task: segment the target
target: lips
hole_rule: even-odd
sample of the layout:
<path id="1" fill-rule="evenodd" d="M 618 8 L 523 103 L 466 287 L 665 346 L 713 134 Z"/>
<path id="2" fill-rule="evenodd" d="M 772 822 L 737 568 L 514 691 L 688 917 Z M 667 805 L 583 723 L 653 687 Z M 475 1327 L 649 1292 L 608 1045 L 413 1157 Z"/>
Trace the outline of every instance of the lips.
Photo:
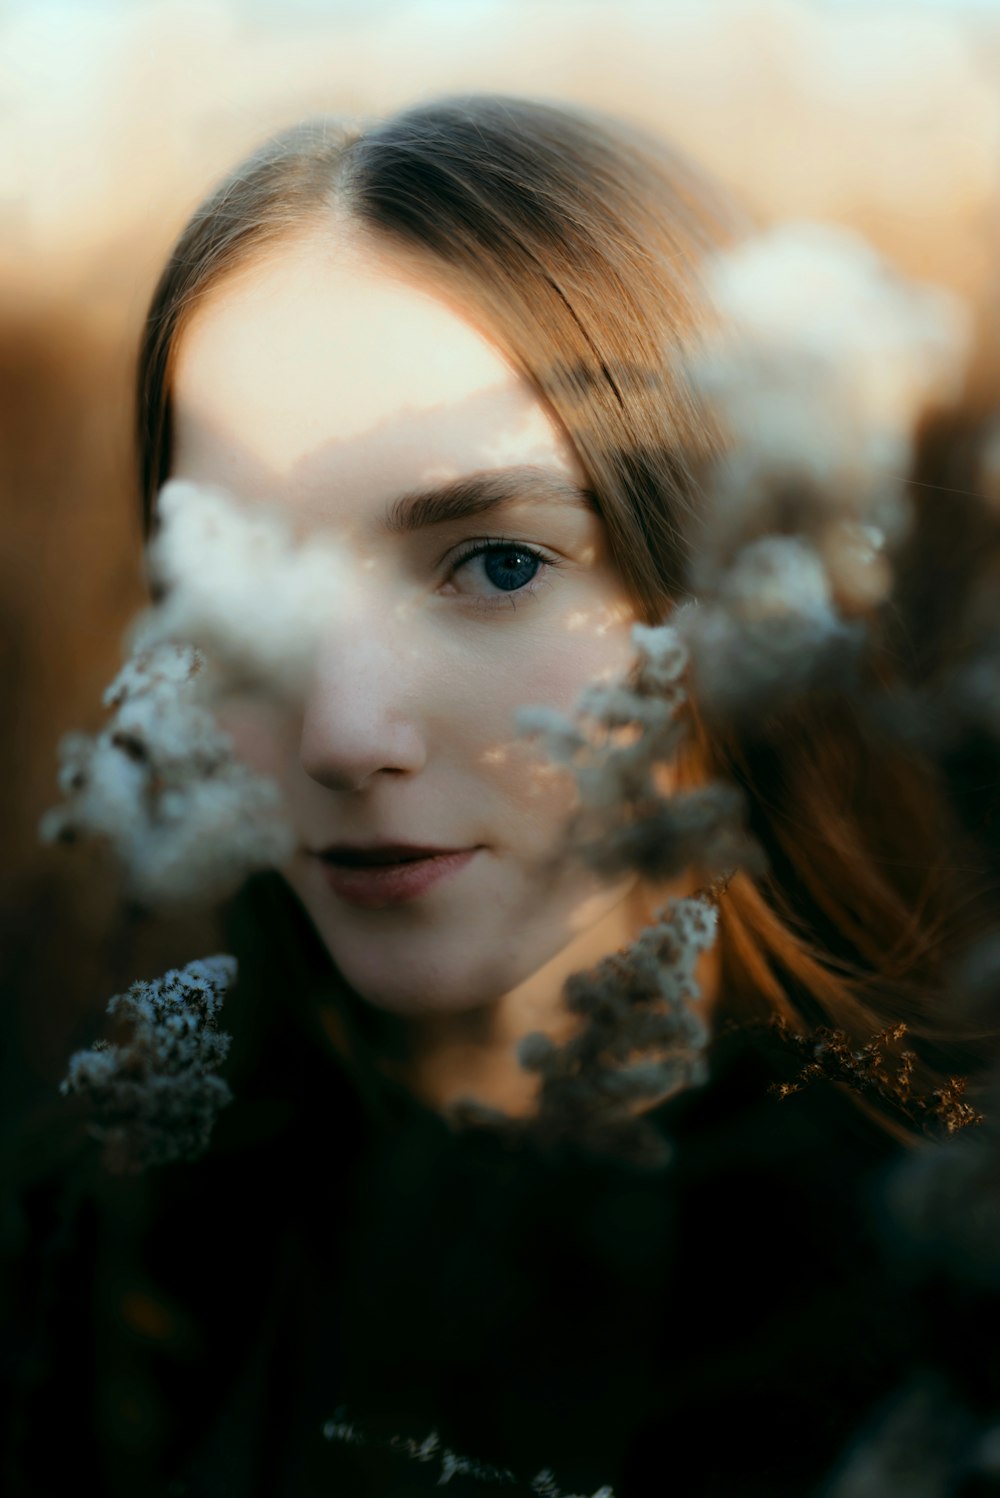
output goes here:
<path id="1" fill-rule="evenodd" d="M 324 861 L 345 867 L 372 867 L 411 862 L 426 858 L 444 856 L 468 851 L 464 849 L 436 847 L 426 845 L 392 844 L 385 843 L 367 846 L 345 845 L 334 845 L 318 851 L 316 855 Z"/>
<path id="2" fill-rule="evenodd" d="M 361 849 L 339 847 L 323 851 L 317 856 L 325 881 L 338 897 L 356 906 L 376 909 L 404 904 L 418 899 L 439 883 L 456 875 L 476 857 L 478 848 L 421 850 L 397 845 L 393 847 Z M 357 861 L 360 856 L 368 861 Z M 354 862 L 345 861 L 353 856 Z M 380 861 L 372 861 L 373 855 Z"/>

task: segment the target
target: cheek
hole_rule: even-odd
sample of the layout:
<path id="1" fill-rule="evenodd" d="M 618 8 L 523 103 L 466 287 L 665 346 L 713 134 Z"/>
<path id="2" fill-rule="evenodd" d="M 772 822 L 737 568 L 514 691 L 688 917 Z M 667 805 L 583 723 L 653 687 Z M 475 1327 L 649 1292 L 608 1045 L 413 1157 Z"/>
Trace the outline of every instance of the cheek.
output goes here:
<path id="1" fill-rule="evenodd" d="M 518 707 L 543 705 L 571 718 L 584 690 L 594 682 L 611 682 L 624 676 L 636 660 L 630 633 L 636 615 L 625 606 L 600 603 L 587 607 L 586 602 L 566 609 L 536 637 L 526 632 L 511 644 L 501 670 L 491 677 L 493 712 L 504 711 L 510 724 Z"/>
<path id="2" fill-rule="evenodd" d="M 237 758 L 257 772 L 284 784 L 287 779 L 289 762 L 298 750 L 298 733 L 288 714 L 277 706 L 252 698 L 230 698 L 213 710 L 220 727 L 232 737 Z"/>
<path id="3" fill-rule="evenodd" d="M 595 680 L 615 680 L 629 670 L 636 656 L 629 635 L 634 616 L 608 616 L 602 629 L 571 627 L 574 615 L 561 619 L 559 628 L 544 638 L 511 642 L 502 667 L 489 675 L 490 692 L 468 680 L 461 702 L 478 777 L 498 794 L 518 827 L 519 838 L 532 847 L 546 845 L 577 804 L 576 780 L 569 769 L 553 763 L 541 741 L 517 735 L 515 721 L 518 708 L 543 705 L 571 718 L 582 691 Z"/>
<path id="4" fill-rule="evenodd" d="M 498 832 L 508 831 L 507 841 L 523 849 L 547 845 L 551 838 L 553 829 L 563 823 L 577 804 L 575 779 L 566 768 L 553 764 L 542 747 L 526 738 L 491 747 L 484 751 L 479 761 L 482 782 L 487 782 L 492 797 L 499 799 L 503 807 L 503 823 Z"/>

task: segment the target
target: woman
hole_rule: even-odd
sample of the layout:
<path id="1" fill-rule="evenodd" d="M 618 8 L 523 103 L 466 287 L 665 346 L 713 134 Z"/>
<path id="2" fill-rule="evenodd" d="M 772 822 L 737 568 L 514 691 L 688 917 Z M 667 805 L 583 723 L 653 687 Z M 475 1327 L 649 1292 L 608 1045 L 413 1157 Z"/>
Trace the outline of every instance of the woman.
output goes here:
<path id="1" fill-rule="evenodd" d="M 243 705 L 228 721 L 243 755 L 282 783 L 298 840 L 284 875 L 253 880 L 235 904 L 231 927 L 242 976 L 232 1015 L 234 1103 L 205 1161 L 171 1170 L 111 1214 L 115 1237 L 97 1253 L 106 1292 L 95 1341 L 103 1362 L 98 1437 L 106 1491 L 145 1492 L 166 1472 L 172 1493 L 403 1494 L 448 1482 L 452 1492 L 802 1494 L 825 1476 L 862 1415 L 900 1381 L 915 1354 L 910 1320 L 882 1264 L 862 1206 L 865 1184 L 915 1122 L 881 1052 L 879 1085 L 795 1090 L 800 1058 L 764 1020 L 842 1031 L 841 1057 L 904 1017 L 922 1094 L 981 1055 L 943 1012 L 943 973 L 973 927 L 970 895 L 938 850 L 954 833 L 930 771 L 911 756 L 870 758 L 864 730 L 844 702 L 811 703 L 740 738 L 693 729 L 671 776 L 676 788 L 722 776 L 741 785 L 767 872 L 737 872 L 718 896 L 719 944 L 699 962 L 700 1003 L 714 1034 L 707 1085 L 643 1105 L 674 1153 L 665 1174 L 576 1150 L 537 1151 L 529 1131 L 449 1130 L 443 1116 L 462 1097 L 529 1124 L 540 1102 L 519 1043 L 540 1030 L 559 1046 L 575 1032 L 562 987 L 568 977 L 633 944 L 664 900 L 695 892 L 701 870 L 659 887 L 635 874 L 601 880 L 559 855 L 571 797 L 512 731 L 517 706 L 540 701 L 568 712 L 587 681 L 621 675 L 633 661 L 632 624 L 659 624 L 685 594 L 702 477 L 718 441 L 681 370 L 703 327 L 700 264 L 743 230 L 737 213 L 684 161 L 635 132 L 581 110 L 482 96 L 421 106 L 361 132 L 322 122 L 285 132 L 230 175 L 184 229 L 155 292 L 139 360 L 139 449 L 147 520 L 168 477 L 226 490 L 242 504 L 275 504 L 303 538 L 322 530 L 341 548 L 337 591 L 302 711 Z"/>

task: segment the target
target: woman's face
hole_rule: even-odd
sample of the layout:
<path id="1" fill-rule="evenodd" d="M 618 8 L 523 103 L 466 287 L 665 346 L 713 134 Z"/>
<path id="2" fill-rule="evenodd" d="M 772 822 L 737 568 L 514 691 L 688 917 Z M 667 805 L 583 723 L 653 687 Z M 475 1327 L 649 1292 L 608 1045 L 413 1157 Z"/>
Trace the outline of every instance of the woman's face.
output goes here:
<path id="1" fill-rule="evenodd" d="M 225 719 L 243 757 L 281 782 L 299 838 L 285 873 L 346 980 L 369 1002 L 401 1015 L 457 1013 L 493 1003 L 534 975 L 594 960 L 594 932 L 609 951 L 635 935 L 629 878 L 609 886 L 566 857 L 553 864 L 576 796 L 571 779 L 515 731 L 515 711 L 527 703 L 569 711 L 588 680 L 621 674 L 633 661 L 629 630 L 636 616 L 607 557 L 601 523 L 580 494 L 586 479 L 556 418 L 489 340 L 406 262 L 351 231 L 303 233 L 222 282 L 196 310 L 179 340 L 174 384 L 175 476 L 228 490 L 237 502 L 279 506 L 302 536 L 331 535 L 353 586 L 340 598 L 333 586 L 312 681 L 300 708 L 248 706 Z M 331 853 L 391 845 L 462 851 L 464 858 L 428 860 L 375 873 L 343 868 L 361 855 Z"/>

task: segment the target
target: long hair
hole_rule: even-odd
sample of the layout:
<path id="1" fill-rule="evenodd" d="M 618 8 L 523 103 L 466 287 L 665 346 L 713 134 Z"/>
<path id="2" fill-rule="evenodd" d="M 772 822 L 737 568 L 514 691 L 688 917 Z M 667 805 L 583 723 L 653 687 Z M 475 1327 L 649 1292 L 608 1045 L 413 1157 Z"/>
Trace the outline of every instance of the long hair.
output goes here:
<path id="1" fill-rule="evenodd" d="M 698 279 L 705 256 L 746 233 L 750 219 L 679 154 L 635 129 L 584 109 L 485 94 L 422 104 L 365 129 L 322 118 L 282 132 L 235 169 L 197 209 L 173 249 L 153 296 L 140 349 L 138 376 L 138 463 L 147 526 L 153 524 L 155 496 L 171 470 L 171 370 L 179 336 L 199 302 L 229 273 L 305 229 L 349 221 L 417 261 L 483 327 L 552 410 L 574 446 L 608 535 L 610 553 L 642 619 L 660 623 L 685 591 L 687 563 L 703 511 L 699 480 L 721 439 L 683 375 L 683 354 L 696 343 L 708 314 Z M 682 785 L 723 777 L 744 789 L 752 830 L 768 859 L 767 873 L 734 877 L 719 908 L 722 1004 L 741 1016 L 780 1016 L 798 1027 L 834 1026 L 861 1042 L 903 1019 L 918 1057 L 915 1077 L 928 1087 L 984 1064 L 994 1036 L 949 1012 L 948 965 L 984 924 L 980 870 L 963 843 L 944 784 L 929 761 L 875 740 L 849 700 L 824 695 L 740 734 L 707 733 L 692 705 L 690 738 L 678 768 Z"/>

